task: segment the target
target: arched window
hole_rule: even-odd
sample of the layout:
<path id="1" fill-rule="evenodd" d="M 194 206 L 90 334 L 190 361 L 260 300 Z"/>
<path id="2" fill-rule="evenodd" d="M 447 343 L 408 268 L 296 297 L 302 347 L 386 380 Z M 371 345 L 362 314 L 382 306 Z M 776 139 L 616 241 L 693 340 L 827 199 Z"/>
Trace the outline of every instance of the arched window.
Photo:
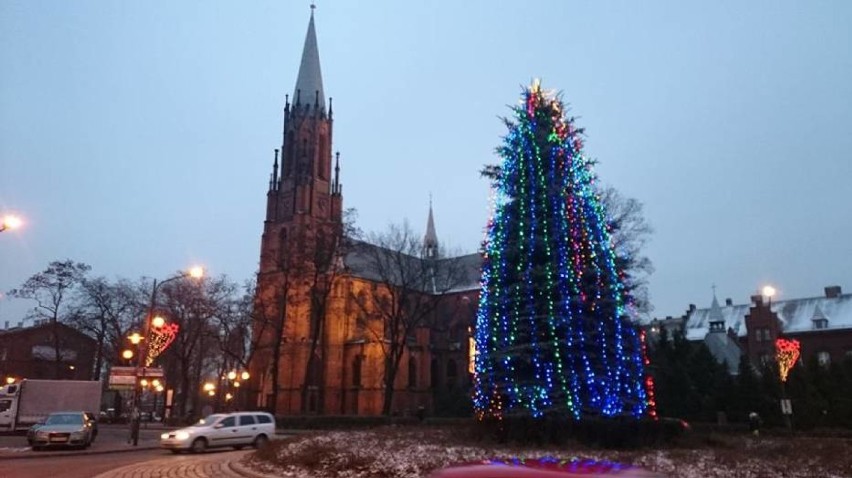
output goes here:
<path id="1" fill-rule="evenodd" d="M 354 359 L 352 365 L 352 385 L 356 387 L 362 386 L 362 379 L 361 375 L 362 367 L 362 356 L 358 355 Z"/>
<path id="2" fill-rule="evenodd" d="M 408 384 L 409 388 L 413 388 L 417 387 L 417 379 L 416 360 L 414 357 L 410 357 L 408 363 Z"/>
<path id="3" fill-rule="evenodd" d="M 287 257 L 288 253 L 288 233 L 286 228 L 282 228 L 279 233 L 278 256 L 278 265 L 283 267 L 286 262 Z"/>
<path id="4" fill-rule="evenodd" d="M 446 373 L 447 387 L 452 388 L 456 386 L 456 383 L 458 374 L 456 361 L 453 359 L 449 359 L 446 366 Z"/>

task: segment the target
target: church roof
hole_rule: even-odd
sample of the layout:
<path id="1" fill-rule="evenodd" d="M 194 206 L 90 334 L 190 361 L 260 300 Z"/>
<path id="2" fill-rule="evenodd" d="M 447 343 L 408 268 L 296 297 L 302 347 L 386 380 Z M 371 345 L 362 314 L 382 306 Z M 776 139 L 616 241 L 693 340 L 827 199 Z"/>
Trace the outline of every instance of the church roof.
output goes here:
<path id="1" fill-rule="evenodd" d="M 828 320 L 828 327 L 820 331 L 827 330 L 848 329 L 852 328 L 852 294 L 839 294 L 833 297 L 822 296 L 818 297 L 773 301 L 770 307 L 778 316 L 781 323 L 782 331 L 786 333 L 795 333 L 815 330 L 813 322 L 814 317 L 823 317 Z M 712 304 L 710 308 L 697 309 L 688 314 L 685 329 L 687 338 L 691 340 L 703 340 L 709 329 L 710 322 L 718 320 Z M 717 309 L 718 313 L 724 321 L 726 329 L 731 328 L 738 336 L 743 337 L 747 334 L 745 323 L 745 317 L 749 312 L 751 304 L 741 304 L 721 307 Z"/>
<path id="2" fill-rule="evenodd" d="M 388 250 L 367 242 L 355 240 L 351 249 L 344 259 L 344 264 L 348 273 L 352 276 L 372 281 L 381 282 L 386 278 L 390 279 L 392 283 L 401 284 L 408 281 L 401 277 L 397 277 L 403 267 L 411 271 L 416 271 L 418 267 L 424 267 L 423 261 L 430 260 L 414 256 L 404 254 L 397 256 L 396 251 Z M 437 277 L 438 289 L 445 293 L 464 292 L 479 289 L 482 259 L 479 253 L 454 257 L 437 259 L 435 270 L 444 275 L 452 274 L 452 277 Z M 376 255 L 385 255 L 381 262 L 392 265 L 385 271 L 376 270 Z M 402 266 L 394 263 L 399 260 L 409 263 Z M 447 267 L 440 267 L 443 263 Z"/>
<path id="3" fill-rule="evenodd" d="M 303 104 L 313 105 L 318 92 L 318 102 L 320 110 L 325 110 L 325 103 L 317 40 L 316 36 L 313 9 L 313 5 L 305 41 L 300 66 L 293 97 L 294 104 L 299 101 Z"/>

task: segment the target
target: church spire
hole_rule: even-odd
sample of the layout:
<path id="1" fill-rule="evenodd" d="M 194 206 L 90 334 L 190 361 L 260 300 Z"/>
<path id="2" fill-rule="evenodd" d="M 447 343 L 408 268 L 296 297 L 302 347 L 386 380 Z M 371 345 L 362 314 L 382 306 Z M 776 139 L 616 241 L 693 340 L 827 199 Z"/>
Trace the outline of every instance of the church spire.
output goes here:
<path id="1" fill-rule="evenodd" d="M 433 215 L 431 194 L 430 193 L 429 211 L 426 232 L 424 238 L 424 256 L 427 258 L 437 258 L 438 252 L 438 240 L 435 228 Z"/>
<path id="2" fill-rule="evenodd" d="M 302 103 L 306 105 L 314 105 L 321 111 L 325 111 L 325 100 L 323 90 L 322 79 L 314 20 L 314 13 L 315 5 L 311 4 L 311 14 L 303 50 L 301 62 L 297 79 L 293 98 L 295 99 L 296 104 Z"/>

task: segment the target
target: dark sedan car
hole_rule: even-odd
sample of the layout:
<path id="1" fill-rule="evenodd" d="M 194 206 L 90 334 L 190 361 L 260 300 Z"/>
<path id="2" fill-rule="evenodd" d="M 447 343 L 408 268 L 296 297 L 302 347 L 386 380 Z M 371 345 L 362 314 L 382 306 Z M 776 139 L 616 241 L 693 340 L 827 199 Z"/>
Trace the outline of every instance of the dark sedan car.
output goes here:
<path id="1" fill-rule="evenodd" d="M 58 412 L 50 414 L 42 424 L 35 425 L 28 432 L 27 439 L 33 450 L 39 450 L 50 447 L 65 447 L 70 446 L 82 448 L 88 448 L 97 436 L 97 424 L 92 415 L 86 412 Z"/>

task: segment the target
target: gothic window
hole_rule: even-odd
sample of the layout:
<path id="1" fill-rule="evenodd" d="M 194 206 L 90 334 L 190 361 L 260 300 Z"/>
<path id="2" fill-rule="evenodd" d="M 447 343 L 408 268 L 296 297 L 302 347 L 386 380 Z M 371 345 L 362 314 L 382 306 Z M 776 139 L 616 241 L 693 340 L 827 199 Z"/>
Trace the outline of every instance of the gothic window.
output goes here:
<path id="1" fill-rule="evenodd" d="M 416 360 L 414 357 L 410 357 L 408 363 L 408 388 L 415 388 L 417 385 Z"/>
<path id="2" fill-rule="evenodd" d="M 446 372 L 447 388 L 454 388 L 456 384 L 458 373 L 456 361 L 452 359 L 449 359 L 446 366 Z"/>
<path id="3" fill-rule="evenodd" d="M 322 364 L 320 356 L 318 354 L 314 354 L 310 366 L 308 370 L 308 375 L 306 378 L 308 385 L 313 386 L 319 386 L 321 383 L 321 372 Z"/>
<path id="4" fill-rule="evenodd" d="M 288 249 L 288 234 L 286 228 L 282 228 L 279 233 L 278 258 L 278 262 L 279 266 L 283 266 L 286 262 Z"/>
<path id="5" fill-rule="evenodd" d="M 330 164 L 327 157 L 328 154 L 326 140 L 326 135 L 319 135 L 319 154 L 317 162 L 317 175 L 320 179 L 324 180 L 328 180 L 328 175 L 326 170 L 326 166 Z"/>
<path id="6" fill-rule="evenodd" d="M 819 365 L 825 367 L 829 366 L 831 362 L 831 358 L 829 352 L 825 351 L 821 351 L 817 353 L 817 358 Z"/>
<path id="7" fill-rule="evenodd" d="M 358 355 L 354 358 L 352 365 L 352 385 L 359 388 L 362 384 L 362 379 L 361 375 L 362 367 L 362 356 Z"/>
<path id="8" fill-rule="evenodd" d="M 436 389 L 438 386 L 438 377 L 439 373 L 438 360 L 433 358 L 430 364 L 430 382 L 431 388 Z"/>

